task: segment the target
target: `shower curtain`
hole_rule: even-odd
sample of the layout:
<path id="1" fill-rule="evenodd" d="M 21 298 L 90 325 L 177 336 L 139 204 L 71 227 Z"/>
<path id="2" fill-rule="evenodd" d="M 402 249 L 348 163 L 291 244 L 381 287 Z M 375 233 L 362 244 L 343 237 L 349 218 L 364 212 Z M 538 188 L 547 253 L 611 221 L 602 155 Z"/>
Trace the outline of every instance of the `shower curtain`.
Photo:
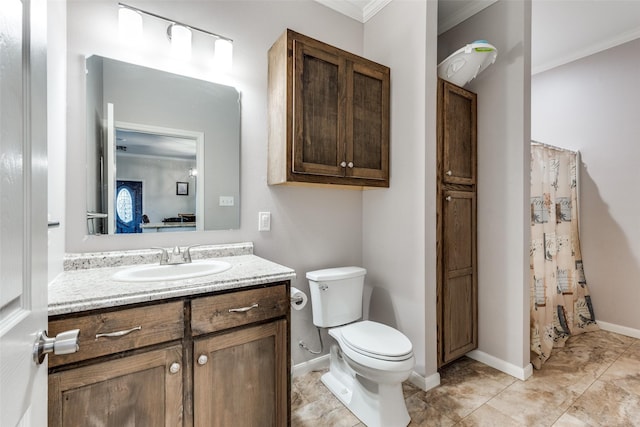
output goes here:
<path id="1" fill-rule="evenodd" d="M 530 259 L 531 325 L 531 362 L 538 370 L 550 356 L 553 348 L 563 346 L 569 336 L 598 329 L 583 269 L 578 229 L 577 176 L 577 153 L 540 144 L 531 144 L 531 236 Z"/>

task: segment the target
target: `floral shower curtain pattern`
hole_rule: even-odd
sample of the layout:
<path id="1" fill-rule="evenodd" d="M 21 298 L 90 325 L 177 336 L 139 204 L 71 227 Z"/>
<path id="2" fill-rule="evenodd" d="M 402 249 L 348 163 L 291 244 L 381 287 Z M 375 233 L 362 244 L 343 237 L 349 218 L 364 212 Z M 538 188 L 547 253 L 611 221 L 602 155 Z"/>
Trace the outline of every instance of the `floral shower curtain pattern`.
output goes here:
<path id="1" fill-rule="evenodd" d="M 583 269 L 578 230 L 577 177 L 577 153 L 538 144 L 531 144 L 531 237 L 530 260 L 531 324 L 531 362 L 538 370 L 549 357 L 554 347 L 562 347 L 569 336 L 598 329 Z"/>

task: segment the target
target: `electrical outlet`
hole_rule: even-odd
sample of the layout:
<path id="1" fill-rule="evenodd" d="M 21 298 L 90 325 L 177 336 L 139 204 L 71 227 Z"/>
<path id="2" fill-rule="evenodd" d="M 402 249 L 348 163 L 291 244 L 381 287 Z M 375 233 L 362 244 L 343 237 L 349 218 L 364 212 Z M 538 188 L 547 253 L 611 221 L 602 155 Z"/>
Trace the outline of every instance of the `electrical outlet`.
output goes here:
<path id="1" fill-rule="evenodd" d="M 261 231 L 270 231 L 271 216 L 270 212 L 259 212 L 259 219 L 258 230 Z"/>
<path id="2" fill-rule="evenodd" d="M 219 206 L 234 206 L 234 197 L 232 196 L 219 196 Z"/>

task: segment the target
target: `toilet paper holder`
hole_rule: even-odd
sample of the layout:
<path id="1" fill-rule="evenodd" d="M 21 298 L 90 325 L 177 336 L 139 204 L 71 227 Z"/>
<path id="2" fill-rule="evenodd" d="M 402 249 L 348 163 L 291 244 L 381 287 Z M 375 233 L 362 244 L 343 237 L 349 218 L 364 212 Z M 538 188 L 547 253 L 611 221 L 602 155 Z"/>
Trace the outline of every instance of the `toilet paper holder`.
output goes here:
<path id="1" fill-rule="evenodd" d="M 297 288 L 292 286 L 290 292 L 290 304 L 292 309 L 297 310 L 302 310 L 306 306 L 308 297 L 305 293 L 301 291 Z"/>

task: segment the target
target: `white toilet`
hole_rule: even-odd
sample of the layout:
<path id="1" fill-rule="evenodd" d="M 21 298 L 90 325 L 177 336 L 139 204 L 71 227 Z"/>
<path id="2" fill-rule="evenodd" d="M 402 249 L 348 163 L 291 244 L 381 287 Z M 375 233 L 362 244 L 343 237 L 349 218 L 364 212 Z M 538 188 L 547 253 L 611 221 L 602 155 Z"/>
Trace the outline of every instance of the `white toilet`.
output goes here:
<path id="1" fill-rule="evenodd" d="M 341 402 L 368 427 L 393 427 L 406 426 L 410 421 L 402 390 L 402 382 L 408 378 L 415 365 L 415 359 L 410 340 L 398 330 L 382 324 L 370 321 L 358 321 L 362 316 L 363 285 L 366 269 L 358 267 L 340 267 L 307 272 L 306 276 L 309 281 L 314 326 L 329 328 L 329 333 L 338 343 L 331 346 L 330 357 L 330 370 L 321 377 L 322 381 Z"/>

